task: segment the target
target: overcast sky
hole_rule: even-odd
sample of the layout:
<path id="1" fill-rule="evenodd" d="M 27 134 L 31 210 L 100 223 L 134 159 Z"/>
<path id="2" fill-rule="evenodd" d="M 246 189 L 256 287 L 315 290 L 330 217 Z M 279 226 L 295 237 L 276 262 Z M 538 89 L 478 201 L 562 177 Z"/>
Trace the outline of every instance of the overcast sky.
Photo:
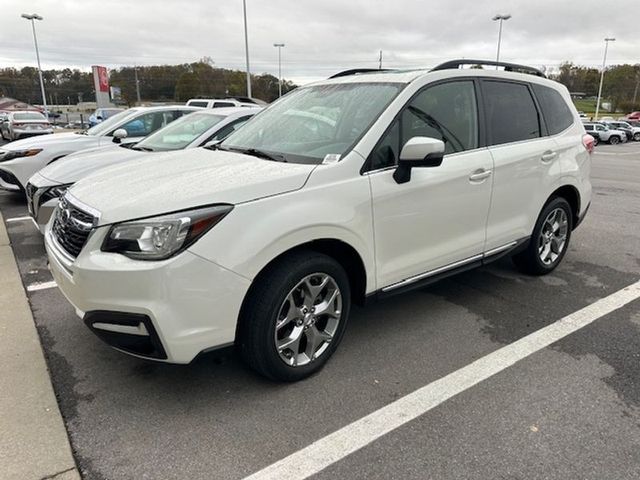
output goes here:
<path id="1" fill-rule="evenodd" d="M 609 50 L 608 63 L 640 63 L 639 35 L 637 9 L 640 0 L 437 0 L 247 0 L 251 72 L 277 74 L 277 52 L 273 42 L 286 43 L 283 53 L 283 76 L 300 84 L 329 75 L 344 68 L 377 67 L 379 50 L 383 50 L 383 67 L 429 67 L 451 58 L 495 58 L 499 24 L 490 20 L 497 13 L 510 13 L 513 17 L 504 24 L 501 60 L 554 68 L 566 60 L 592 66 L 601 65 L 606 35 L 618 38 Z M 39 13 L 45 20 L 36 24 L 43 68 L 70 67 L 88 69 L 94 64 L 108 66 L 185 63 L 209 56 L 220 67 L 244 69 L 244 43 L 241 0 L 3 0 L 0 4 L 0 67 L 36 65 L 30 24 L 20 17 L 20 13 Z"/>

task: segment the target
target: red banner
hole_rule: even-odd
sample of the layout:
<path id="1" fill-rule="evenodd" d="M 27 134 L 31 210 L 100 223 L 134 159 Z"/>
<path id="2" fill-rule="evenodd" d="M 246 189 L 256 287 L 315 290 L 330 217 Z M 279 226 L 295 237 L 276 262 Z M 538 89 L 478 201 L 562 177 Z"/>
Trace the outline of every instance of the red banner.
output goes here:
<path id="1" fill-rule="evenodd" d="M 100 66 L 93 66 L 94 82 L 100 92 L 109 92 L 109 84 L 108 73 L 106 67 Z"/>

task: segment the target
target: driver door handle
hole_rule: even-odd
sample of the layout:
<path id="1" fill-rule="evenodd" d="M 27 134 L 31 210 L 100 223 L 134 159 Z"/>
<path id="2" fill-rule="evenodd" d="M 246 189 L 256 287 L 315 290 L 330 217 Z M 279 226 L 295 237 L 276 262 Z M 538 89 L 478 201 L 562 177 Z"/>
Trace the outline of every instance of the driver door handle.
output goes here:
<path id="1" fill-rule="evenodd" d="M 480 169 L 479 169 L 471 173 L 469 177 L 469 181 L 473 183 L 478 183 L 483 181 L 492 175 L 492 170 Z"/>

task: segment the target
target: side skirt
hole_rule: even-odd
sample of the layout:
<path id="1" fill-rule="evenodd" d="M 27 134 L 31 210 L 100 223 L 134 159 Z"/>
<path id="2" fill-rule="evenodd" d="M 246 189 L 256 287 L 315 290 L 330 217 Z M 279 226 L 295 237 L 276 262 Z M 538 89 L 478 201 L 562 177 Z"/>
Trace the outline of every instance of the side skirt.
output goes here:
<path id="1" fill-rule="evenodd" d="M 505 256 L 515 254 L 527 248 L 530 237 L 522 239 L 486 252 L 484 254 L 472 257 L 466 260 L 459 262 L 427 272 L 383 288 L 368 295 L 365 299 L 365 304 L 372 303 L 377 300 L 382 299 L 426 286 L 439 281 L 445 278 L 491 263 Z"/>

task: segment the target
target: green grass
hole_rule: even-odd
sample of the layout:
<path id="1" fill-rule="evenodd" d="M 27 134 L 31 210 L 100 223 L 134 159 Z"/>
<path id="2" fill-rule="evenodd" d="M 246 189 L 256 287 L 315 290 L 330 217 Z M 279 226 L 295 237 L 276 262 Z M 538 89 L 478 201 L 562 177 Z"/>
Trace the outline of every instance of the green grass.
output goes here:
<path id="1" fill-rule="evenodd" d="M 573 101 L 575 105 L 577 110 L 582 111 L 587 115 L 595 113 L 596 108 L 596 101 L 587 99 L 574 99 Z"/>

